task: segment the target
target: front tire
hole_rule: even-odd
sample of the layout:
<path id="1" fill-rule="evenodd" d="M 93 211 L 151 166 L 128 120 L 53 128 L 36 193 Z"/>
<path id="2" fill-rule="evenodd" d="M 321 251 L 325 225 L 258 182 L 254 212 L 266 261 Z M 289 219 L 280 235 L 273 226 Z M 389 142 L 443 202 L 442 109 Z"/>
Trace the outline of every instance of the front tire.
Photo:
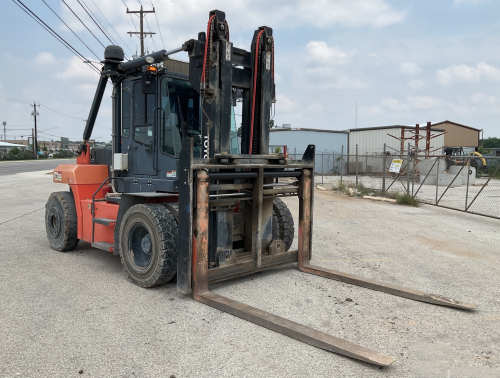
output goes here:
<path id="1" fill-rule="evenodd" d="M 122 265 L 127 275 L 136 285 L 147 288 L 157 286 L 168 282 L 175 276 L 177 267 L 177 247 L 178 229 L 176 220 L 170 211 L 160 204 L 139 204 L 131 207 L 124 216 L 120 226 L 119 236 L 120 254 Z"/>
<path id="2" fill-rule="evenodd" d="M 73 194 L 70 192 L 55 192 L 50 195 L 46 204 L 45 215 L 46 234 L 49 242 L 52 249 L 62 252 L 73 250 L 78 244 L 79 240 L 77 236 L 77 216 L 75 203 Z"/>
<path id="3" fill-rule="evenodd" d="M 278 239 L 283 241 L 285 244 L 285 251 L 289 250 L 293 242 L 294 236 L 294 221 L 291 213 L 286 204 L 279 198 L 275 198 L 273 201 L 273 219 L 272 223 L 273 239 L 276 240 Z"/>

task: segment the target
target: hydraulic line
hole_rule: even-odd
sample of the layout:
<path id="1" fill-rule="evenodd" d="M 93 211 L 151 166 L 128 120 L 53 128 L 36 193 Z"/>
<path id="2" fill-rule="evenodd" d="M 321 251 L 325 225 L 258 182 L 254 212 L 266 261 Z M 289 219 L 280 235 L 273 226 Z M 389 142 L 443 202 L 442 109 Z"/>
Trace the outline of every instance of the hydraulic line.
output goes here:
<path id="1" fill-rule="evenodd" d="M 260 38 L 264 30 L 261 30 L 258 36 L 256 41 L 255 60 L 254 71 L 255 69 L 254 78 L 253 92 L 252 105 L 252 115 L 251 122 L 250 137 L 249 154 L 252 154 L 253 142 L 254 131 L 255 109 L 256 96 L 257 82 L 258 71 L 259 52 Z"/>
<path id="2" fill-rule="evenodd" d="M 208 45 L 210 40 L 210 30 L 212 22 L 216 15 L 212 15 L 209 20 L 207 28 L 207 31 L 205 45 L 205 52 L 204 56 L 203 69 L 201 79 L 201 83 L 203 84 L 206 82 L 205 77 L 206 68 L 207 60 Z"/>

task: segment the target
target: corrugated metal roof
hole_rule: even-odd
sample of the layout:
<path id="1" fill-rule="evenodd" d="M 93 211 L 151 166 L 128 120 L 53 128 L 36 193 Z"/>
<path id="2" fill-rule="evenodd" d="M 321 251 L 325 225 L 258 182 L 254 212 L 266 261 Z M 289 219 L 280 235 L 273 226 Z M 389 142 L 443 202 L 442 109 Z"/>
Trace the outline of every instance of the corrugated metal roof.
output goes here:
<path id="1" fill-rule="evenodd" d="M 269 130 L 271 131 L 269 132 L 274 132 L 293 131 L 308 131 L 315 132 L 334 133 L 342 133 L 347 134 L 350 132 L 346 130 L 338 131 L 340 130 L 328 130 L 320 129 L 300 128 L 273 128 Z"/>
<path id="2" fill-rule="evenodd" d="M 10 143 L 0 141 L 0 147 L 23 147 L 23 148 L 27 147 L 26 145 L 22 145 Z"/>
<path id="3" fill-rule="evenodd" d="M 187 62 L 182 61 L 174 59 L 167 59 L 163 61 L 163 67 L 168 71 L 172 72 L 189 76 L 189 63 Z"/>
<path id="4" fill-rule="evenodd" d="M 431 127 L 442 124 L 447 123 L 453 124 L 457 126 L 462 127 L 476 131 L 481 131 L 481 129 L 479 129 L 464 125 L 452 121 L 446 120 L 444 121 L 431 124 Z"/>
<path id="5" fill-rule="evenodd" d="M 364 128 L 349 129 L 349 132 L 365 131 L 370 130 L 374 130 L 393 129 L 399 129 L 403 127 L 407 130 L 416 129 L 416 127 L 415 126 L 403 125 L 393 125 L 389 126 L 380 126 Z M 434 125 L 431 125 L 434 131 L 446 131 L 443 129 L 437 129 L 432 126 Z M 420 130 L 424 130 L 426 127 L 426 125 L 420 125 Z"/>

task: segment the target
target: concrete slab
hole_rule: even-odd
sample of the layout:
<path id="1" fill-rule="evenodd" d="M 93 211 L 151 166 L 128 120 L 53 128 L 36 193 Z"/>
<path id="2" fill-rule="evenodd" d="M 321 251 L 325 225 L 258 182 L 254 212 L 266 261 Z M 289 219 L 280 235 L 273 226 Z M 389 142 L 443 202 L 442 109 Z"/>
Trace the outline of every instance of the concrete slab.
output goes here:
<path id="1" fill-rule="evenodd" d="M 64 189 L 62 185 L 52 184 L 50 175 L 39 173 L 20 177 L 10 177 L 0 184 L 0 213 L 5 213 L 0 224 L 0 254 L 2 261 L 0 272 L 0 377 L 264 377 L 389 377 L 393 378 L 424 377 L 500 377 L 500 301 L 497 294 L 500 281 L 499 224 L 496 220 L 430 206 L 416 208 L 361 200 L 323 191 L 316 191 L 314 218 L 313 263 L 374 279 L 478 303 L 481 309 L 471 313 L 417 302 L 298 272 L 293 264 L 252 276 L 211 286 L 215 292 L 393 356 L 398 360 L 389 368 L 381 369 L 309 346 L 201 304 L 177 292 L 174 283 L 150 290 L 138 288 L 126 279 L 118 257 L 82 243 L 73 252 L 61 253 L 50 250 L 45 236 L 43 207 L 50 192 Z M 296 220 L 298 211 L 296 201 L 286 199 Z"/>

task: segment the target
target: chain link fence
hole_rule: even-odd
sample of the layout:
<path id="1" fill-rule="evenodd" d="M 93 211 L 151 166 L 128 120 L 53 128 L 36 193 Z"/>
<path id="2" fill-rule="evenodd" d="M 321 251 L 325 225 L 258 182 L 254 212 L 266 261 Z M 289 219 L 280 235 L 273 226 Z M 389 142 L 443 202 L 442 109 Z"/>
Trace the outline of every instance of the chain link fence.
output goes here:
<path id="1" fill-rule="evenodd" d="M 349 187 L 358 191 L 370 189 L 378 194 L 408 194 L 420 202 L 443 207 L 491 217 L 500 218 L 500 156 L 425 156 L 415 155 L 411 152 L 398 155 L 384 153 L 351 155 L 340 152 L 320 152 L 316 154 L 315 171 L 315 182 L 328 188 Z M 398 172 L 391 172 L 391 165 L 395 159 L 400 165 Z M 289 157 L 301 159 L 301 156 L 291 153 Z"/>

